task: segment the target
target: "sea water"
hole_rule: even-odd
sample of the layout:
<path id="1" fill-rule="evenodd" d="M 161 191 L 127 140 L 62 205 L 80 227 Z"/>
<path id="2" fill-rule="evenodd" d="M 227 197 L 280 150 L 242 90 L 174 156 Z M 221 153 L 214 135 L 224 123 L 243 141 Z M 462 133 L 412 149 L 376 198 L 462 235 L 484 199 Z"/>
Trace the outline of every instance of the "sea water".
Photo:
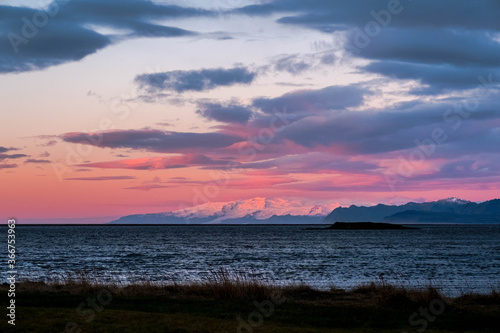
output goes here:
<path id="1" fill-rule="evenodd" d="M 500 287 L 500 225 L 420 225 L 417 230 L 306 230 L 306 226 L 231 226 L 215 225 L 195 226 L 191 225 L 175 226 L 119 226 L 101 225 L 79 226 L 17 226 L 16 232 L 17 269 L 19 277 L 41 280 L 56 278 L 69 272 L 85 272 L 98 279 L 119 281 L 124 284 L 139 281 L 175 282 L 180 283 L 206 280 L 212 270 L 224 269 L 236 273 L 244 273 L 275 284 L 305 283 L 316 288 L 327 289 L 331 287 L 348 288 L 380 279 L 408 286 L 424 286 L 431 283 L 449 295 L 465 292 L 487 292 Z"/>

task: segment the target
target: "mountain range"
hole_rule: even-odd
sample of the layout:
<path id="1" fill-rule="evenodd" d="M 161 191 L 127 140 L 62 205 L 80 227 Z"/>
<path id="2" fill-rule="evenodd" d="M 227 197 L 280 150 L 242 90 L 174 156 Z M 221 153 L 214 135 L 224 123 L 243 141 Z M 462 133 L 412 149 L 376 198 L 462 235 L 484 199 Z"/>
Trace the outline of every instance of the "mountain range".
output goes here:
<path id="1" fill-rule="evenodd" d="M 364 221 L 377 222 L 400 223 L 500 223 L 500 199 L 495 199 L 480 203 L 477 203 L 456 198 L 450 198 L 431 202 L 418 203 L 412 202 L 402 205 L 387 205 L 381 204 L 369 207 L 357 206 L 353 205 L 349 207 L 339 207 L 335 209 L 325 218 L 325 222 L 331 223 L 338 222 L 353 222 Z"/>
<path id="2" fill-rule="evenodd" d="M 332 224 L 336 222 L 377 222 L 410 224 L 427 223 L 500 223 L 500 199 L 495 199 L 480 203 L 473 202 L 456 198 L 451 198 L 430 202 L 419 203 L 411 202 L 401 205 L 389 205 L 379 204 L 375 206 L 360 206 L 338 207 L 338 204 L 327 204 L 317 205 L 296 201 L 288 201 L 280 199 L 254 198 L 246 200 L 228 202 L 208 203 L 186 209 L 170 212 L 128 215 L 110 222 L 112 224 L 316 224 L 321 223 Z M 336 207 L 333 211 L 327 209 L 332 206 Z"/>
<path id="3" fill-rule="evenodd" d="M 321 223 L 325 216 L 340 204 L 311 202 L 295 199 L 275 199 L 258 197 L 252 199 L 224 202 L 211 202 L 196 206 L 169 212 L 146 214 L 138 214 L 125 216 L 110 222 L 112 224 L 314 224 Z"/>

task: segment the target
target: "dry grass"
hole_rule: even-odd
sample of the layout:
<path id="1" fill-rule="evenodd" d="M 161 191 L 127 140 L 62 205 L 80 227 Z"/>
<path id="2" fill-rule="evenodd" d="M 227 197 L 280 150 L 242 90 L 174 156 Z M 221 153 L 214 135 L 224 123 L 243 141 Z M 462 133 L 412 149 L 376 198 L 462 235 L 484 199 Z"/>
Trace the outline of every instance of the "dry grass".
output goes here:
<path id="1" fill-rule="evenodd" d="M 270 299 L 277 291 L 290 302 L 325 304 L 356 304 L 366 306 L 385 307 L 409 310 L 428 305 L 432 300 L 438 299 L 448 302 L 452 300 L 458 304 L 478 303 L 485 304 L 500 304 L 500 293 L 495 289 L 489 294 L 485 295 L 468 293 L 453 299 L 444 297 L 435 287 L 430 284 L 424 288 L 413 288 L 391 284 L 380 277 L 378 281 L 360 285 L 350 290 L 343 290 L 332 287 L 328 290 L 317 290 L 305 284 L 278 286 L 267 280 L 258 279 L 255 274 L 240 272 L 232 272 L 224 268 L 220 268 L 209 272 L 203 281 L 179 284 L 175 282 L 156 282 L 143 278 L 136 278 L 133 283 L 125 283 L 121 281 L 109 279 L 103 280 L 87 272 L 74 272 L 50 277 L 47 282 L 21 281 L 16 285 L 19 292 L 32 293 L 94 294 L 103 289 L 107 289 L 115 295 L 135 297 L 144 296 L 152 297 L 199 298 L 226 300 L 259 300 Z M 0 289 L 6 288 L 5 284 Z"/>
<path id="2" fill-rule="evenodd" d="M 212 270 L 208 276 L 207 281 L 202 283 L 199 285 L 200 289 L 206 291 L 211 296 L 217 299 L 242 299 L 246 298 L 251 299 L 270 299 L 272 292 L 277 288 L 267 282 L 259 280 L 255 277 L 255 274 L 248 274 L 240 272 L 233 273 L 221 267 L 219 270 Z"/>
<path id="3" fill-rule="evenodd" d="M 160 283 L 139 277 L 131 283 L 99 277 L 85 272 L 75 272 L 48 278 L 46 282 L 20 281 L 16 284 L 16 294 L 19 304 L 19 332 L 61 332 L 66 322 L 78 321 L 82 331 L 105 332 L 207 332 L 236 331 L 239 323 L 235 318 L 246 318 L 257 310 L 255 303 L 270 300 L 274 294 L 286 301 L 275 306 L 273 314 L 257 330 L 264 332 L 366 332 L 369 327 L 376 331 L 396 333 L 403 331 L 415 331 L 408 321 L 409 316 L 421 307 L 428 308 L 433 300 L 440 299 L 445 303 L 445 311 L 433 322 L 430 331 L 443 333 L 454 332 L 496 332 L 500 324 L 500 295 L 497 289 L 486 295 L 468 293 L 456 298 L 445 298 L 431 285 L 420 289 L 391 284 L 381 278 L 375 282 L 361 285 L 349 290 L 343 290 L 333 287 L 328 290 L 317 290 L 305 284 L 278 286 L 253 274 L 234 272 L 221 268 L 210 272 L 202 281 L 181 284 L 171 281 Z M 101 312 L 97 313 L 94 322 L 86 323 L 75 312 L 75 307 L 83 301 L 99 294 L 105 288 L 113 294 L 112 302 Z M 0 288 L 0 292 L 6 291 L 9 287 L 4 283 Z M 0 323 L 0 331 L 5 331 L 6 321 Z"/>
<path id="4" fill-rule="evenodd" d="M 105 288 L 116 295 L 129 296 L 188 297 L 200 297 L 216 299 L 268 299 L 277 288 L 271 283 L 257 279 L 255 274 L 240 272 L 232 272 L 224 268 L 209 271 L 204 281 L 181 284 L 174 282 L 157 282 L 144 278 L 137 278 L 131 283 L 124 283 L 123 281 L 108 279 L 104 282 L 98 277 L 87 272 L 71 272 L 50 276 L 46 282 L 25 280 L 18 282 L 17 287 L 20 292 L 34 293 L 41 292 L 49 292 L 73 294 L 93 294 Z"/>
<path id="5" fill-rule="evenodd" d="M 351 293 L 364 295 L 372 299 L 376 303 L 372 305 L 378 305 L 384 307 L 390 307 L 407 309 L 411 309 L 420 306 L 426 306 L 433 300 L 439 299 L 443 301 L 445 297 L 430 283 L 425 288 L 409 288 L 402 285 L 396 285 L 386 282 L 381 274 L 378 281 L 360 285 L 351 290 Z"/>

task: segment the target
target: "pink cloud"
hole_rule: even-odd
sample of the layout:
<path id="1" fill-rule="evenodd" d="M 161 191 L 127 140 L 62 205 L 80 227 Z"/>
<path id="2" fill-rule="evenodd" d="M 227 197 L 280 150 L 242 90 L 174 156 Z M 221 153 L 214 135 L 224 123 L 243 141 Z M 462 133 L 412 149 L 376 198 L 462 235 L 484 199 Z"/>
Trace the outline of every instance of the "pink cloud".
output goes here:
<path id="1" fill-rule="evenodd" d="M 171 186 L 162 185 L 160 184 L 144 184 L 140 185 L 131 187 L 124 188 L 126 189 L 135 190 L 148 191 L 154 189 L 158 189 L 171 188 Z"/>
<path id="2" fill-rule="evenodd" d="M 184 154 L 184 155 L 164 157 L 151 157 L 132 159 L 114 161 L 93 163 L 84 164 L 78 165 L 82 167 L 121 169 L 146 170 L 156 170 L 163 169 L 182 168 L 195 166 L 220 165 L 224 165 L 228 163 L 228 161 L 220 160 L 214 160 L 204 155 L 190 154 Z"/>

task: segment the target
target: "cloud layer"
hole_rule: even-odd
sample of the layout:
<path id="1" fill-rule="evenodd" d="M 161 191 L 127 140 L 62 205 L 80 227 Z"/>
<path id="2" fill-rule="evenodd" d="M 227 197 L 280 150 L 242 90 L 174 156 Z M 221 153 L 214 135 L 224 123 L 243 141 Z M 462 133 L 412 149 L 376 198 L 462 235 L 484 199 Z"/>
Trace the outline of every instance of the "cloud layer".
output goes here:
<path id="1" fill-rule="evenodd" d="M 161 25 L 153 22 L 160 20 L 172 20 L 183 18 L 211 15 L 208 11 L 200 9 L 161 4 L 156 2 L 145 0 L 127 0 L 118 2 L 111 0 L 70 0 L 54 0 L 44 9 L 35 9 L 26 7 L 0 6 L 0 19 L 2 23 L 2 28 L 0 32 L 0 73 L 19 72 L 41 69 L 73 61 L 77 61 L 108 46 L 125 39 L 143 37 L 174 37 L 194 35 L 194 32 L 171 26 Z M 95 26 L 122 32 L 118 34 L 107 34 L 96 32 Z"/>
<path id="2" fill-rule="evenodd" d="M 146 170 L 174 169 L 191 167 L 227 171 L 239 170 L 243 178 L 232 180 L 230 185 L 242 188 L 290 188 L 308 191 L 373 191 L 377 189 L 387 189 L 389 185 L 384 175 L 388 173 L 405 178 L 404 188 L 415 189 L 419 179 L 433 180 L 451 178 L 497 178 L 497 153 L 500 142 L 500 111 L 499 94 L 487 89 L 477 96 L 447 98 L 431 101 L 416 99 L 381 109 L 363 107 L 365 98 L 374 94 L 371 90 L 356 85 L 346 86 L 334 86 L 313 90 L 298 90 L 273 98 L 254 98 L 249 105 L 231 104 L 203 104 L 200 113 L 204 117 L 222 122 L 215 132 L 203 133 L 168 132 L 156 130 L 117 130 L 92 133 L 68 133 L 60 136 L 65 142 L 160 153 L 176 153 L 181 155 L 143 158 L 83 164 L 79 166 L 91 168 Z M 323 175 L 324 180 L 302 181 L 303 173 Z M 217 110 L 224 110 L 221 114 L 209 114 Z M 280 114 L 272 113 L 281 108 L 285 110 Z M 412 169 L 402 173 L 402 168 Z M 143 186 L 137 189 L 151 189 Z"/>
<path id="3" fill-rule="evenodd" d="M 463 0 L 441 0 L 438 7 L 433 0 L 411 1 L 389 1 L 381 0 L 339 1 L 317 0 L 307 2 L 297 1 L 275 0 L 233 10 L 233 12 L 250 16 L 275 15 L 283 15 L 276 21 L 285 25 L 292 25 L 328 33 L 337 32 L 345 33 L 344 49 L 356 56 L 375 61 L 361 69 L 393 78 L 417 80 L 430 87 L 424 93 L 437 93 L 446 90 L 460 90 L 470 88 L 478 84 L 477 77 L 493 74 L 497 77 L 500 73 L 500 43 L 498 37 L 500 25 L 496 17 L 500 16 L 500 8 L 495 0 L 481 0 L 474 2 Z M 424 92 L 416 89 L 416 93 Z"/>
<path id="4" fill-rule="evenodd" d="M 135 82 L 149 93 L 162 92 L 174 92 L 181 93 L 187 91 L 201 91 L 210 90 L 220 86 L 230 86 L 236 84 L 250 84 L 254 79 L 256 74 L 243 67 L 237 67 L 235 68 L 225 69 L 221 68 L 184 71 L 175 71 L 160 73 L 138 75 L 135 79 Z"/>
<path id="5" fill-rule="evenodd" d="M 120 46 L 127 51 L 124 64 L 136 66 L 153 58 L 168 68 L 156 73 L 131 73 L 130 89 L 138 89 L 139 96 L 118 98 L 130 104 L 109 105 L 112 110 L 136 103 L 137 113 L 113 123 L 113 129 L 89 131 L 63 127 L 52 135 L 40 136 L 35 148 L 16 141 L 7 141 L 0 148 L 0 168 L 3 174 L 24 172 L 51 169 L 63 161 L 77 172 L 62 179 L 84 182 L 106 181 L 123 189 L 165 194 L 170 199 L 182 201 L 195 190 L 215 187 L 226 204 L 232 195 L 238 198 L 291 196 L 321 198 L 340 193 L 404 192 L 445 191 L 461 187 L 476 191 L 495 191 L 500 185 L 498 148 L 500 144 L 500 7 L 497 0 L 388 1 L 384 0 L 288 0 L 244 1 L 253 5 L 238 8 L 210 10 L 145 0 L 59 0 L 43 10 L 28 7 L 0 6 L 0 74 L 34 71 L 80 60 L 123 41 L 139 38 L 158 38 L 193 37 L 178 43 L 153 44 L 160 39 L 140 41 L 144 49 L 132 50 L 128 42 Z M 87 124 L 103 107 L 110 92 L 126 83 L 104 76 L 103 88 L 85 87 L 101 104 L 95 108 L 84 103 L 67 112 Z M 247 205 L 264 208 L 287 203 L 258 198 L 248 202 L 238 201 L 218 208 L 222 211 L 244 213 Z M 101 66 L 114 60 L 107 53 L 93 59 Z M 82 63 L 93 75 L 101 73 L 92 60 Z M 42 74 L 51 79 L 62 75 L 54 70 Z M 171 54 L 160 54 L 169 47 L 180 48 Z M 77 159 L 68 152 L 73 149 L 81 156 Z M 57 102 L 46 101 L 43 111 Z M 224 50 L 214 39 L 224 39 Z M 213 3 L 197 3 L 214 9 Z M 125 197 L 133 197 L 134 192 L 126 191 Z M 160 182 L 158 174 L 170 178 Z M 72 186 L 93 184 L 71 182 Z M 9 146 L 24 146 L 22 151 Z"/>
<path id="6" fill-rule="evenodd" d="M 228 104 L 224 105 L 220 103 L 200 103 L 197 113 L 207 119 L 221 122 L 226 123 L 237 123 L 246 124 L 252 116 L 252 112 L 249 108 L 233 103 Z"/>
<path id="7" fill-rule="evenodd" d="M 84 181 L 99 181 L 118 180 L 130 180 L 135 179 L 135 177 L 127 176 L 103 176 L 99 177 L 84 177 L 76 178 L 78 177 L 71 178 L 67 178 L 64 180 Z"/>
<path id="8" fill-rule="evenodd" d="M 157 157 L 133 159 L 105 162 L 81 164 L 82 167 L 87 167 L 108 169 L 121 169 L 144 170 L 154 170 L 169 169 L 182 168 L 196 166 L 209 166 L 226 165 L 232 161 L 218 160 L 214 160 L 204 155 L 198 155 L 188 154 L 186 155 L 163 157 Z"/>
<path id="9" fill-rule="evenodd" d="M 160 152 L 181 152 L 192 149 L 210 149 L 226 147 L 243 140 L 237 136 L 218 133 L 194 133 L 170 132 L 144 129 L 146 130 L 115 130 L 96 133 L 68 133 L 61 136 L 61 139 L 66 142 L 83 144 L 109 148 L 127 148 Z"/>

